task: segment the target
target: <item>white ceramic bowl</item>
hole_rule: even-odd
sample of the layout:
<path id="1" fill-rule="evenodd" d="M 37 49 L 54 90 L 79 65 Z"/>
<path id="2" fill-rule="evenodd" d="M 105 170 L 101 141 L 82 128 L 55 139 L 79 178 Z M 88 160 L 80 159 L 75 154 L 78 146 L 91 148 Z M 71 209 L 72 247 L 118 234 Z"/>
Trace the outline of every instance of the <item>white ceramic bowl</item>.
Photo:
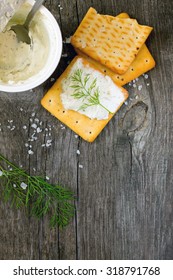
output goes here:
<path id="1" fill-rule="evenodd" d="M 47 60 L 43 68 L 37 74 L 22 82 L 9 84 L 0 82 L 0 91 L 11 92 L 20 92 L 29 90 L 34 88 L 40 85 L 49 78 L 56 68 L 60 60 L 62 52 L 62 37 L 60 29 L 58 24 L 56 20 L 52 14 L 43 6 L 39 9 L 44 18 L 44 22 L 46 22 L 46 28 L 49 38 L 49 45 L 50 43 L 49 54 Z M 35 4 L 33 0 L 27 0 L 26 2 L 30 3 L 31 5 Z"/>

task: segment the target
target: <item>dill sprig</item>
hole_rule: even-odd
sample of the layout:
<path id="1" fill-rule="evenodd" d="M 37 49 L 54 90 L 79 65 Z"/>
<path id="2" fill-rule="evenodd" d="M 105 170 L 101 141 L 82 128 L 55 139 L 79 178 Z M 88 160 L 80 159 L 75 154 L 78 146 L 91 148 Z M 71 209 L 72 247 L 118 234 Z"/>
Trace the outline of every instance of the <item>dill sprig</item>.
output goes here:
<path id="1" fill-rule="evenodd" d="M 88 83 L 91 78 L 91 75 L 89 74 L 84 74 L 82 70 L 81 69 L 77 69 L 71 77 L 71 79 L 72 83 L 70 87 L 74 89 L 74 93 L 71 95 L 76 99 L 83 99 L 84 103 L 84 104 L 80 106 L 78 110 L 84 110 L 87 108 L 91 106 L 98 105 L 100 106 L 110 113 L 111 113 L 105 106 L 100 103 L 100 94 L 99 89 L 97 86 L 97 80 L 96 77 L 88 87 Z"/>
<path id="2" fill-rule="evenodd" d="M 66 226 L 69 222 L 70 218 L 74 215 L 74 206 L 71 202 L 75 199 L 73 193 L 69 190 L 62 187 L 58 185 L 52 185 L 45 181 L 42 177 L 36 176 L 31 176 L 22 169 L 18 167 L 13 164 L 0 154 L 0 179 L 2 182 L 3 191 L 2 192 L 2 196 L 6 202 L 10 201 L 11 205 L 20 208 L 25 206 L 29 215 L 34 216 L 40 219 L 47 214 L 51 212 L 50 226 L 53 227 L 57 226 L 62 227 Z M 6 166 L 7 168 L 3 167 Z"/>

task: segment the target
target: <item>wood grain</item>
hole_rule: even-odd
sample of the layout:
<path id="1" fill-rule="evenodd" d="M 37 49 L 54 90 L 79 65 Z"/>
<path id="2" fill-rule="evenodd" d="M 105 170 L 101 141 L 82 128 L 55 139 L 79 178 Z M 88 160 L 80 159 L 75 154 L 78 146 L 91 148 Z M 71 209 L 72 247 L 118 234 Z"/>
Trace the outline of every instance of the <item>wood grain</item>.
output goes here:
<path id="1" fill-rule="evenodd" d="M 60 63 L 51 78 L 56 78 L 60 75 L 74 55 L 72 47 L 65 40 L 72 35 L 90 6 L 94 7 L 101 13 L 114 15 L 126 11 L 131 17 L 135 17 L 142 24 L 147 24 L 155 27 L 147 43 L 156 61 L 156 68 L 149 72 L 147 76 L 142 76 L 133 84 L 126 86 L 129 91 L 130 97 L 127 104 L 123 106 L 94 143 L 90 144 L 75 136 L 68 128 L 63 128 L 59 121 L 54 118 L 41 107 L 40 100 L 53 83 L 53 79 L 48 79 L 45 83 L 31 92 L 17 93 L 12 94 L 0 92 L 0 152 L 32 174 L 41 174 L 49 176 L 52 183 L 59 182 L 74 191 L 77 197 L 75 203 L 76 215 L 67 228 L 63 230 L 56 229 L 50 230 L 47 218 L 39 222 L 28 218 L 23 211 L 17 211 L 1 201 L 0 208 L 0 259 L 167 259 L 173 259 L 173 176 L 172 172 L 173 166 L 173 123 L 172 119 L 173 97 L 173 36 L 171 31 L 173 27 L 173 2 L 169 0 L 162 1 L 152 0 L 141 1 L 133 0 L 115 1 L 91 0 L 87 1 L 71 0 L 58 1 L 54 0 L 46 0 L 45 5 L 54 15 L 60 25 L 64 41 L 63 56 Z M 38 139 L 32 143 L 33 155 L 29 157 L 25 144 L 33 133 L 32 122 L 34 118 L 39 118 L 43 131 L 38 135 Z M 46 148 L 41 146 L 46 140 L 52 138 L 52 147 Z M 9 120 L 13 120 L 14 130 L 9 129 Z M 75 152 L 80 149 L 80 156 Z M 45 127 L 49 130 L 47 134 Z M 22 128 L 26 125 L 27 129 Z"/>

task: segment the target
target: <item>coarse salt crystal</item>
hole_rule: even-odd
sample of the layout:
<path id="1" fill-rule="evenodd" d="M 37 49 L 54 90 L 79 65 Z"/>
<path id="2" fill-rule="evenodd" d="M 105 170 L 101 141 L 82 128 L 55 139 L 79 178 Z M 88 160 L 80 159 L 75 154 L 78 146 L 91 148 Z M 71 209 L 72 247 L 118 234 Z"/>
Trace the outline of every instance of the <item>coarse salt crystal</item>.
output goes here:
<path id="1" fill-rule="evenodd" d="M 144 75 L 145 79 L 148 79 L 148 74 L 146 74 Z"/>
<path id="2" fill-rule="evenodd" d="M 79 164 L 79 168 L 81 168 L 82 170 L 83 166 L 82 164 L 81 164 Z"/>
<path id="3" fill-rule="evenodd" d="M 26 184 L 23 182 L 20 184 L 21 188 L 25 190 L 27 188 L 27 184 Z"/>
<path id="4" fill-rule="evenodd" d="M 0 177 L 3 176 L 3 173 L 0 169 Z"/>
<path id="5" fill-rule="evenodd" d="M 80 155 L 80 151 L 78 150 L 75 152 L 79 155 Z"/>
<path id="6" fill-rule="evenodd" d="M 49 180 L 50 179 L 47 175 L 46 178 L 46 180 Z"/>
<path id="7" fill-rule="evenodd" d="M 36 113 L 35 112 L 30 115 L 33 117 L 34 117 Z"/>
<path id="8" fill-rule="evenodd" d="M 28 154 L 31 155 L 35 154 L 34 153 L 32 150 L 28 150 Z"/>
<path id="9" fill-rule="evenodd" d="M 42 131 L 42 129 L 38 127 L 37 129 L 37 133 L 43 132 Z"/>
<path id="10" fill-rule="evenodd" d="M 27 128 L 26 124 L 25 126 L 24 124 L 23 129 L 26 130 Z"/>
<path id="11" fill-rule="evenodd" d="M 142 85 L 139 85 L 138 88 L 139 91 L 141 91 L 142 87 Z"/>
<path id="12" fill-rule="evenodd" d="M 36 129 L 37 128 L 37 124 L 33 123 L 31 126 L 32 128 Z"/>

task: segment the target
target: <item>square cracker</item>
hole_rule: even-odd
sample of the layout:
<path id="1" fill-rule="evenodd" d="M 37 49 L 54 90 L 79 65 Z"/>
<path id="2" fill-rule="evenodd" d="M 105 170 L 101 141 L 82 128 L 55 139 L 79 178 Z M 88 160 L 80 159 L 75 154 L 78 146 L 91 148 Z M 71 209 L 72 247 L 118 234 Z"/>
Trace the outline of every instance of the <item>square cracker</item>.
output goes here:
<path id="1" fill-rule="evenodd" d="M 134 19 L 126 18 L 121 18 L 101 15 L 97 13 L 95 9 L 90 8 L 74 34 L 72 37 L 71 42 L 73 46 L 115 72 L 119 74 L 124 74 L 128 69 L 130 65 L 135 58 L 137 54 L 149 35 L 152 30 L 152 27 L 141 25 Z"/>
<path id="2" fill-rule="evenodd" d="M 120 86 L 122 86 L 135 79 L 141 75 L 155 67 L 155 61 L 150 52 L 145 44 L 141 47 L 141 48 L 139 52 L 134 60 L 128 69 L 124 74 L 120 75 L 112 71 L 112 70 L 86 55 L 78 49 L 76 49 L 76 51 L 79 55 L 83 56 L 91 63 L 103 73 L 105 73 L 110 76 L 115 83 Z M 128 14 L 124 13 L 120 13 L 117 17 L 124 18 L 129 18 Z"/>
<path id="3" fill-rule="evenodd" d="M 76 56 L 64 72 L 58 79 L 52 87 L 43 98 L 41 101 L 42 106 L 46 109 L 53 115 L 66 125 L 85 140 L 89 142 L 93 142 L 113 116 L 115 114 L 109 114 L 109 118 L 105 120 L 100 120 L 92 119 L 76 111 L 70 110 L 66 110 L 63 106 L 60 96 L 62 92 L 62 80 L 67 77 L 72 67 L 78 58 L 81 58 L 78 56 Z M 125 89 L 121 88 L 122 93 L 124 97 L 123 101 L 117 109 L 117 111 L 128 97 L 128 93 Z M 82 61 L 84 65 L 88 65 L 97 71 L 100 71 L 97 69 L 95 69 L 93 65 L 83 58 L 82 57 Z"/>

